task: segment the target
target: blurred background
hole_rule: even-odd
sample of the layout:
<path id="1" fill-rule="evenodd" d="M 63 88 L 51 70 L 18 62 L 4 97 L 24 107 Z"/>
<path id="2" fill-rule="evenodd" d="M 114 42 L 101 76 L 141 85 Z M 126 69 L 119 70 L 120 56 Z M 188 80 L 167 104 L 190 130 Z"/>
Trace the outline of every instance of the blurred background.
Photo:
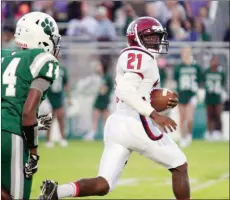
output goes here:
<path id="1" fill-rule="evenodd" d="M 64 103 L 59 105 L 61 109 L 56 108 L 48 97 L 41 105 L 39 113 L 43 114 L 53 111 L 57 117 L 54 121 L 50 134 L 49 144 L 45 143 L 47 147 L 53 147 L 52 141 L 61 141 L 61 146 L 67 146 L 66 137 L 70 144 L 71 150 L 74 139 L 85 140 L 101 140 L 103 136 L 103 129 L 104 123 L 109 114 L 115 109 L 116 103 L 113 88 L 113 83 L 117 59 L 122 49 L 127 46 L 126 37 L 126 29 L 131 21 L 142 16 L 149 16 L 157 18 L 167 30 L 170 42 L 169 53 L 158 58 L 158 64 L 160 69 L 162 86 L 175 91 L 177 83 L 173 75 L 177 64 L 181 63 L 181 49 L 186 45 L 191 46 L 194 58 L 204 72 L 210 67 L 213 56 L 217 57 L 217 66 L 226 75 L 221 92 L 221 110 L 220 114 L 221 124 L 221 137 L 211 140 L 205 137 L 208 131 L 207 105 L 205 99 L 205 88 L 202 83 L 197 93 L 198 102 L 194 116 L 193 138 L 200 140 L 194 145 L 197 150 L 203 146 L 202 140 L 208 140 L 208 145 L 214 145 L 215 140 L 223 149 L 223 154 L 227 155 L 227 150 L 229 139 L 229 45 L 230 37 L 229 14 L 229 1 L 212 1 L 208 0 L 192 1 L 142 1 L 138 0 L 126 1 L 103 1 L 99 0 L 77 1 L 65 1 L 2 1 L 2 48 L 14 48 L 14 33 L 16 21 L 23 15 L 32 11 L 41 11 L 51 15 L 58 23 L 59 29 L 62 36 L 61 45 L 60 62 L 66 72 L 62 87 Z M 101 142 L 99 147 L 93 143 L 88 144 L 76 142 L 80 149 L 82 144 L 88 149 L 92 147 L 99 148 L 98 159 L 100 154 Z M 168 114 L 179 123 L 179 111 L 177 107 Z M 179 129 L 172 136 L 176 141 L 180 136 Z M 45 131 L 40 134 L 42 140 L 46 135 Z M 220 143 L 227 140 L 227 144 Z M 58 122 L 62 124 L 59 129 Z M 222 160 L 227 161 L 226 157 Z M 208 146 L 211 150 L 212 146 Z"/>

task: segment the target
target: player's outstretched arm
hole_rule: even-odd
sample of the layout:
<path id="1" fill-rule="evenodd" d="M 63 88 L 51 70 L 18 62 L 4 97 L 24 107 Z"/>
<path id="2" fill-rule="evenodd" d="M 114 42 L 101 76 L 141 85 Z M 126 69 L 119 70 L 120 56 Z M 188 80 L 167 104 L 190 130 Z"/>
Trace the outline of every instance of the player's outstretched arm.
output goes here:
<path id="1" fill-rule="evenodd" d="M 37 155 L 38 139 L 38 129 L 37 116 L 36 116 L 38 108 L 40 104 L 42 95 L 43 95 L 43 92 L 47 90 L 50 85 L 50 82 L 46 80 L 41 78 L 36 78 L 32 83 L 25 103 L 23 108 L 22 119 L 22 129 L 24 138 L 26 142 L 27 146 L 30 150 L 30 158 L 24 169 L 26 179 L 27 178 L 31 178 L 34 173 L 36 173 L 38 165 L 37 165 L 39 158 L 38 153 Z"/>

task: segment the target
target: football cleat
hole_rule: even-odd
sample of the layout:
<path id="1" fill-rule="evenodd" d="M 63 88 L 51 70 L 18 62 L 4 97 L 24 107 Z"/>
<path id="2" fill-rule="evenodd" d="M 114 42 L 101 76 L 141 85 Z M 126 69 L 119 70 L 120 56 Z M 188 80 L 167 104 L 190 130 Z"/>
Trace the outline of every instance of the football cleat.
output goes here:
<path id="1" fill-rule="evenodd" d="M 57 190 L 58 184 L 58 183 L 51 180 L 47 180 L 42 182 L 42 186 L 40 187 L 41 189 L 41 193 L 39 197 L 37 198 L 40 200 L 58 200 Z"/>

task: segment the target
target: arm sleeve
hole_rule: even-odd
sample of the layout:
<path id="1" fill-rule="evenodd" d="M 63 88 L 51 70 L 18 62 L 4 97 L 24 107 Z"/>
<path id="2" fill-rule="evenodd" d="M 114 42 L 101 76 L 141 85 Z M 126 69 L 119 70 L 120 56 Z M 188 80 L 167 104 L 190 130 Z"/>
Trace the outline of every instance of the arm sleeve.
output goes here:
<path id="1" fill-rule="evenodd" d="M 126 72 L 123 77 L 119 79 L 118 83 L 117 81 L 116 93 L 117 97 L 121 100 L 123 101 L 136 110 L 141 114 L 146 116 L 150 116 L 150 115 L 154 109 L 149 103 L 145 101 L 138 95 L 137 90 L 138 86 L 139 86 L 142 79 L 141 78 L 138 74 L 130 72 Z"/>
<path id="2" fill-rule="evenodd" d="M 50 82 L 46 80 L 41 78 L 38 78 L 34 80 L 33 81 L 31 84 L 30 88 L 33 88 L 39 90 L 41 93 L 42 94 L 49 88 L 50 84 Z"/>

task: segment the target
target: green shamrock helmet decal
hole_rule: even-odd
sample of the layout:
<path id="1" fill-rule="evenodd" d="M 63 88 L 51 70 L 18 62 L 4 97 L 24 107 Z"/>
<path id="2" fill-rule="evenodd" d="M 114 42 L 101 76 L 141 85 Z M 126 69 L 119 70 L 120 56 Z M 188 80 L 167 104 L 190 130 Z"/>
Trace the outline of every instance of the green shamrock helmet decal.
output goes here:
<path id="1" fill-rule="evenodd" d="M 48 35 L 52 35 L 52 33 L 53 33 L 55 29 L 53 25 L 53 23 L 51 20 L 50 22 L 48 18 L 44 18 L 46 19 L 41 23 L 41 25 L 43 28 L 44 32 Z"/>

